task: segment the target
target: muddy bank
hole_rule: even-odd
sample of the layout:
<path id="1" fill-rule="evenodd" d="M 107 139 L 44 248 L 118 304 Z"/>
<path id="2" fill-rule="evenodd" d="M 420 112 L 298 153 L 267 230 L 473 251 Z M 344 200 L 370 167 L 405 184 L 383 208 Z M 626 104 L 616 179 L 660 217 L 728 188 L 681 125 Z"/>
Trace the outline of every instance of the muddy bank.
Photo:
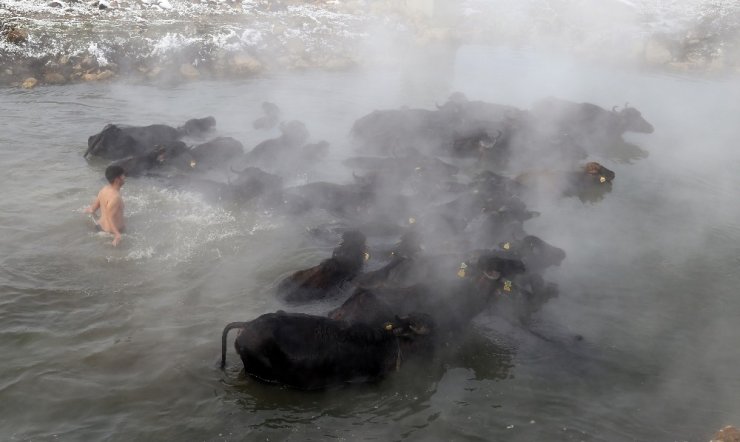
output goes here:
<path id="1" fill-rule="evenodd" d="M 611 0 L 599 6 L 598 12 L 564 2 L 546 1 L 513 2 L 509 0 L 488 1 L 408 0 L 401 2 L 382 0 L 329 1 L 270 0 L 256 1 L 198 0 L 97 0 L 93 1 L 19 0 L 6 2 L 0 12 L 0 85 L 31 87 L 40 84 L 119 80 L 168 83 L 206 79 L 240 78 L 280 71 L 303 69 L 337 70 L 397 61 L 411 51 L 424 51 L 441 45 L 486 44 L 544 48 L 617 63 L 633 63 L 680 72 L 697 72 L 723 75 L 740 73 L 740 5 L 725 5 L 702 2 L 661 9 L 634 1 Z"/>

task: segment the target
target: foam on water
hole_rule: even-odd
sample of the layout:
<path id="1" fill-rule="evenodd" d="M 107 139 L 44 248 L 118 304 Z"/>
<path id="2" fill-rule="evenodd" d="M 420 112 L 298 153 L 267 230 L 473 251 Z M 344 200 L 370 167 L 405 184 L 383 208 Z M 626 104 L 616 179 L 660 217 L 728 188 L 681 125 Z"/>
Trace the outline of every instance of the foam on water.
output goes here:
<path id="1" fill-rule="evenodd" d="M 195 193 L 164 188 L 157 185 L 135 184 L 124 190 L 124 196 L 129 224 L 121 246 L 126 252 L 122 254 L 115 250 L 105 258 L 109 262 L 129 261 L 140 262 L 155 261 L 173 266 L 190 261 L 197 256 L 220 256 L 223 251 L 219 248 L 234 246 L 226 240 L 233 241 L 239 238 L 276 228 L 271 212 L 243 212 L 238 216 L 223 207 L 213 206 L 204 201 L 200 195 Z M 110 239 L 110 234 L 100 233 L 106 240 Z"/>

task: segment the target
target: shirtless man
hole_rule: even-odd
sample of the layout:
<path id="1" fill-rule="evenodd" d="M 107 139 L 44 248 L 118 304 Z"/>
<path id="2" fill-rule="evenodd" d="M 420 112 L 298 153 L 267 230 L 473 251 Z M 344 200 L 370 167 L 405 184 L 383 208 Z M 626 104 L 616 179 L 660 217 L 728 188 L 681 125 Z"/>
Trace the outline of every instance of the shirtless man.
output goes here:
<path id="1" fill-rule="evenodd" d="M 123 168 L 117 165 L 113 165 L 106 168 L 105 175 L 109 183 L 100 190 L 96 198 L 90 206 L 85 209 L 85 213 L 93 214 L 93 219 L 98 229 L 105 232 L 111 233 L 115 236 L 111 245 L 116 246 L 121 242 L 121 233 L 124 228 L 124 222 L 123 218 L 124 210 L 124 206 L 120 192 L 120 190 L 125 181 L 125 174 Z M 99 208 L 101 212 L 99 219 L 95 220 L 94 216 Z"/>

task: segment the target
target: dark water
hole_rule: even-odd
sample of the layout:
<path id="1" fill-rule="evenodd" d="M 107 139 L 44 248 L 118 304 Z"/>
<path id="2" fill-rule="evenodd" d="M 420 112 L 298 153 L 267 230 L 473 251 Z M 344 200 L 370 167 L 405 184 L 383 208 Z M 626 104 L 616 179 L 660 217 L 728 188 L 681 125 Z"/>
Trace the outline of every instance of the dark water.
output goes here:
<path id="1" fill-rule="evenodd" d="M 0 90 L 0 147 L 2 203 L 0 221 L 0 439 L 9 440 L 401 440 L 702 441 L 726 423 L 740 424 L 740 293 L 740 209 L 738 205 L 740 86 L 736 80 L 679 77 L 612 67 L 607 68 L 550 56 L 471 47 L 431 57 L 400 71 L 325 74 L 303 73 L 236 83 L 199 83 L 163 88 L 102 84 Z M 248 148 L 273 135 L 250 129 L 264 99 L 280 104 L 286 116 L 304 121 L 315 139 L 332 141 L 332 155 L 321 171 L 289 178 L 295 182 L 343 177 L 338 161 L 347 153 L 347 133 L 353 120 L 374 109 L 407 105 L 431 108 L 456 89 L 469 97 L 524 107 L 548 95 L 609 106 L 630 101 L 656 128 L 655 134 L 628 138 L 649 153 L 646 158 L 595 157 L 617 173 L 612 192 L 594 204 L 571 198 L 529 203 L 542 214 L 524 228 L 567 250 L 566 262 L 545 276 L 560 286 L 560 296 L 546 305 L 527 329 L 506 314 L 506 305 L 483 313 L 449 358 L 422 366 L 409 366 L 379 383 L 311 394 L 262 384 L 245 377 L 231 347 L 226 374 L 216 368 L 222 327 L 229 321 L 247 320 L 285 306 L 273 297 L 273 284 L 287 273 L 324 259 L 331 249 L 306 239 L 307 220 L 296 221 L 253 209 L 210 205 L 194 194 L 168 189 L 152 178 L 129 179 L 124 189 L 129 228 L 119 249 L 109 246 L 110 238 L 94 233 L 82 210 L 102 184 L 102 166 L 82 160 L 87 138 L 109 122 L 177 125 L 192 117 L 215 115 L 220 135 L 235 136 Z M 328 310 L 336 300 L 300 309 L 318 313 Z"/>

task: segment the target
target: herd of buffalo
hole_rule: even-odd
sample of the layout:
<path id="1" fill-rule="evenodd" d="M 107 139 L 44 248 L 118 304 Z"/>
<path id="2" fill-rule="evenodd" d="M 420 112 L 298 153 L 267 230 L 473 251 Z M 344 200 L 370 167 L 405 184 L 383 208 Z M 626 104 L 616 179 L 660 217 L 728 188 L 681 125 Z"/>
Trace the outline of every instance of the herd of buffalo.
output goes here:
<path id="1" fill-rule="evenodd" d="M 613 149 L 631 145 L 621 138 L 625 132 L 651 133 L 654 129 L 633 106 L 608 110 L 589 103 L 576 103 L 553 98 L 544 99 L 527 110 L 469 99 L 457 92 L 433 110 L 405 108 L 375 111 L 357 120 L 350 131 L 353 156 L 344 158 L 348 183 L 317 181 L 286 187 L 284 177 L 313 168 L 320 170 L 331 149 L 326 141 L 309 143 L 309 132 L 301 121 L 281 121 L 281 110 L 272 103 L 263 103 L 264 116 L 253 122 L 254 130 L 279 128 L 280 136 L 266 140 L 248 150 L 234 138 L 214 136 L 216 122 L 213 117 L 189 120 L 179 128 L 159 124 L 141 127 L 110 125 L 89 138 L 85 158 L 97 157 L 122 165 L 128 176 L 151 175 L 163 177 L 166 185 L 200 193 L 215 204 L 254 204 L 292 217 L 320 210 L 334 221 L 306 230 L 311 240 L 335 245 L 332 255 L 312 267 L 297 270 L 276 285 L 276 296 L 292 307 L 321 300 L 345 301 L 324 316 L 281 311 L 264 314 L 250 321 L 230 323 L 223 329 L 221 367 L 225 367 L 228 332 L 239 330 L 234 344 L 247 374 L 266 381 L 303 389 L 316 389 L 348 383 L 375 380 L 401 368 L 408 359 L 427 360 L 450 335 L 463 331 L 479 313 L 498 300 L 509 299 L 524 319 L 557 294 L 557 286 L 544 280 L 545 269 L 561 264 L 566 252 L 525 231 L 523 222 L 539 214 L 526 206 L 528 192 L 544 191 L 594 201 L 609 193 L 615 173 L 589 157 L 608 158 Z"/>

